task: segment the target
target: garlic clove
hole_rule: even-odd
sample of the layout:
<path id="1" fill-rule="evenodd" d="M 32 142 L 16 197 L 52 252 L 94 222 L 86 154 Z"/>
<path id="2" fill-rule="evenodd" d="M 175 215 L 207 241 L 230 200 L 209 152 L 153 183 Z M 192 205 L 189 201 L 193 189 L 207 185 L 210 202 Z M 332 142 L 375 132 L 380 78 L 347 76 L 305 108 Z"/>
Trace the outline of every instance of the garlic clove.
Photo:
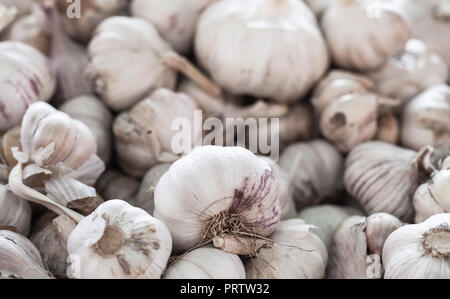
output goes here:
<path id="1" fill-rule="evenodd" d="M 384 244 L 389 235 L 394 231 L 404 225 L 403 223 L 396 217 L 386 213 L 376 213 L 367 217 L 366 224 L 366 230 L 365 230 L 367 241 L 367 245 L 370 252 L 382 257 L 382 252 Z"/>
<path id="2" fill-rule="evenodd" d="M 404 279 L 424 279 L 428 278 L 441 279 L 450 277 L 450 266 L 448 262 L 450 251 L 450 231 L 449 227 L 450 219 L 450 214 L 438 214 L 431 217 L 419 224 L 406 225 L 398 229 L 388 236 L 383 249 L 383 263 L 385 267 L 385 279 L 392 279 L 401 278 Z"/>
<path id="3" fill-rule="evenodd" d="M 90 215 L 81 220 L 69 236 L 67 247 L 71 263 L 68 272 L 69 276 L 75 278 L 114 278 L 118 279 L 131 278 L 159 278 L 164 271 L 171 252 L 172 246 L 171 235 L 164 224 L 141 209 L 136 208 L 121 200 L 111 200 L 102 204 Z"/>
<path id="4" fill-rule="evenodd" d="M 143 208 L 135 204 L 135 198 L 140 186 L 140 182 L 136 179 L 125 175 L 118 171 L 114 170 L 106 170 L 100 177 L 95 186 L 97 191 L 107 200 L 116 198 L 120 198 L 134 206 Z"/>
<path id="5" fill-rule="evenodd" d="M 245 279 L 246 275 L 244 266 L 238 255 L 227 253 L 221 250 L 213 248 L 203 247 L 191 251 L 176 258 L 175 262 L 168 266 L 167 270 L 164 274 L 163 279 Z"/>
<path id="6" fill-rule="evenodd" d="M 0 226 L 6 226 L 13 227 L 20 233 L 25 236 L 27 236 L 30 230 L 30 225 L 32 214 L 30 206 L 25 200 L 18 197 L 8 190 L 7 186 L 0 185 Z"/>
<path id="7" fill-rule="evenodd" d="M 319 238 L 314 234 L 310 232 L 311 226 L 305 223 L 300 219 L 290 219 L 292 220 L 282 221 L 275 232 L 271 236 L 273 244 L 270 246 L 261 248 L 256 256 L 248 259 L 245 265 L 248 279 L 320 279 L 324 277 L 327 260 L 327 251 L 325 246 Z"/>
<path id="8" fill-rule="evenodd" d="M 21 235 L 8 230 L 0 230 L 0 278 L 12 278 L 35 279 L 51 279 L 53 277 L 45 268 L 38 250 L 30 241 Z"/>

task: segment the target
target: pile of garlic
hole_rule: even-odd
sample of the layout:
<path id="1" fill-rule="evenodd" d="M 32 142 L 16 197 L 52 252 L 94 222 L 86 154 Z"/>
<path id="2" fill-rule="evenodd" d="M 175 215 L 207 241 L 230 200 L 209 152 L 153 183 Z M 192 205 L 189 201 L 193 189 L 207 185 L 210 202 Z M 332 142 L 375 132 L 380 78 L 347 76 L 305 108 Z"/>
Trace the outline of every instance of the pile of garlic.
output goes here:
<path id="1" fill-rule="evenodd" d="M 450 33 L 450 2 L 446 0 L 417 1 L 403 0 L 265 0 L 82 0 L 80 8 L 66 0 L 0 0 L 0 278 L 51 279 L 361 279 L 450 278 Z M 188 129 L 178 126 L 179 119 L 191 125 Z M 228 120 L 237 120 L 246 126 L 240 127 Z M 213 128 L 223 130 L 212 138 Z M 183 150 L 177 148 L 181 135 Z"/>

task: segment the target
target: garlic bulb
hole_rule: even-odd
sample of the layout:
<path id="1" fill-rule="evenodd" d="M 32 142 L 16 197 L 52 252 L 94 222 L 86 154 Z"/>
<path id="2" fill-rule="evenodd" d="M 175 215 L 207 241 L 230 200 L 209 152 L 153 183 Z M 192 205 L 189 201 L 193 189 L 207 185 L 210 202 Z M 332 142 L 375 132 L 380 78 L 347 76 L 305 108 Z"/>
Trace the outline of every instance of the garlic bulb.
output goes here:
<path id="1" fill-rule="evenodd" d="M 73 278 L 81 278 L 85 279 L 94 278 L 116 278 L 120 279 L 131 278 L 159 278 L 164 270 L 171 253 L 172 245 L 170 233 L 162 222 L 151 216 L 141 209 L 136 208 L 121 200 L 110 200 L 98 207 L 92 214 L 80 221 L 69 237 L 67 247 L 71 264 L 68 270 L 68 275 Z"/>
<path id="2" fill-rule="evenodd" d="M 160 179 L 168 170 L 173 163 L 163 163 L 154 166 L 147 172 L 143 178 L 138 191 L 136 198 L 133 202 L 133 205 L 143 209 L 152 215 L 154 210 L 154 193 L 156 186 Z"/>
<path id="3" fill-rule="evenodd" d="M 126 0 L 80 0 L 81 4 L 80 17 L 71 18 L 70 16 L 76 11 L 71 10 L 72 2 L 65 0 L 56 0 L 56 3 L 62 16 L 64 16 L 64 29 L 73 37 L 83 42 L 89 41 L 95 29 L 99 23 L 108 17 L 119 14 L 126 8 L 128 1 Z"/>
<path id="4" fill-rule="evenodd" d="M 321 133 L 336 145 L 340 151 L 345 152 L 349 151 L 357 145 L 373 138 L 377 131 L 377 116 L 381 111 L 396 105 L 400 104 L 400 101 L 381 97 L 375 93 L 375 85 L 370 79 L 364 76 L 338 70 L 333 70 L 319 84 L 316 88 L 313 95 L 312 102 L 319 117 Z"/>
<path id="5" fill-rule="evenodd" d="M 400 54 L 390 58 L 386 64 L 379 68 L 366 74 L 376 83 L 378 93 L 384 96 L 400 99 L 405 102 L 434 85 L 445 84 L 449 74 L 446 62 L 421 40 L 412 39 L 407 42 L 404 51 Z"/>
<path id="6" fill-rule="evenodd" d="M 415 221 L 417 223 L 423 222 L 431 216 L 437 214 L 446 213 L 450 213 L 450 157 L 447 157 L 441 169 L 432 174 L 431 179 L 418 187 L 414 195 Z"/>
<path id="7" fill-rule="evenodd" d="M 219 249 L 203 247 L 189 252 L 179 258 L 172 264 L 168 267 L 163 277 L 165 279 L 245 279 L 246 277 L 244 266 L 238 255 L 227 253 Z"/>
<path id="8" fill-rule="evenodd" d="M 385 279 L 391 279 L 401 278 L 404 279 L 423 279 L 430 278 L 439 279 L 450 278 L 449 252 L 450 234 L 450 213 L 434 215 L 424 222 L 419 224 L 406 225 L 393 232 L 386 241 L 383 250 L 383 263 L 385 267 Z"/>
<path id="9" fill-rule="evenodd" d="M 195 40 L 195 52 L 200 65 L 208 71 L 214 80 L 232 94 L 247 94 L 282 102 L 293 102 L 299 100 L 316 82 L 328 68 L 328 51 L 314 15 L 302 1 L 292 0 L 230 0 L 217 2 L 208 6 L 199 18 Z"/>
<path id="10" fill-rule="evenodd" d="M 136 205 L 134 199 L 139 189 L 140 185 L 139 181 L 123 174 L 118 171 L 114 170 L 107 170 L 100 176 L 96 184 L 96 190 L 107 200 L 116 198 L 120 198 L 125 201 L 126 201 L 134 206 L 142 208 L 142 207 Z"/>
<path id="11" fill-rule="evenodd" d="M 273 243 L 271 247 L 260 249 L 257 256 L 248 260 L 245 265 L 248 279 L 319 279 L 324 278 L 326 264 L 328 257 L 326 247 L 318 237 L 310 231 L 312 227 L 299 218 L 280 222 L 277 229 L 271 236 Z"/>
<path id="12" fill-rule="evenodd" d="M 71 232 L 72 232 L 76 225 L 71 219 L 65 216 L 60 216 L 51 220 L 41 229 L 33 234 L 30 239 L 34 245 L 38 248 L 45 266 L 49 269 L 51 273 L 57 277 L 66 277 L 66 271 L 68 263 L 67 240 Z"/>
<path id="13" fill-rule="evenodd" d="M 416 97 L 407 104 L 403 111 L 401 138 L 402 144 L 409 148 L 417 150 L 426 145 L 431 145 L 438 147 L 450 143 L 450 86 L 446 85 L 438 85 L 430 88 Z"/>
<path id="14" fill-rule="evenodd" d="M 95 82 L 95 88 L 107 105 L 115 111 L 121 111 L 131 107 L 155 89 L 164 87 L 172 90 L 175 86 L 177 74 L 176 70 L 181 71 L 214 96 L 219 95 L 221 90 L 200 73 L 189 61 L 172 50 L 169 46 L 159 35 L 155 27 L 143 19 L 132 17 L 113 16 L 103 21 L 97 28 L 94 35 L 89 44 L 88 49 L 90 62 L 86 69 L 87 76 Z"/>
<path id="15" fill-rule="evenodd" d="M 118 162 L 121 167 L 127 174 L 138 177 L 142 177 L 149 168 L 161 162 L 172 162 L 179 158 L 181 153 L 174 153 L 172 148 L 172 143 L 175 136 L 181 132 L 184 132 L 187 128 L 172 129 L 173 121 L 178 118 L 186 119 L 191 124 L 190 137 L 190 145 L 193 146 L 200 143 L 201 136 L 201 132 L 194 131 L 194 112 L 197 108 L 192 99 L 186 95 L 179 93 L 175 93 L 166 89 L 156 89 L 151 95 L 134 106 L 127 112 L 122 113 L 114 120 L 113 130 L 115 138 L 115 146 L 118 156 Z"/>
<path id="16" fill-rule="evenodd" d="M 27 239 L 21 235 L 7 230 L 0 230 L 0 278 L 12 278 L 35 279 L 49 279 L 54 277 L 44 268 L 40 254 L 36 247 Z"/>
<path id="17" fill-rule="evenodd" d="M 332 240 L 333 234 L 338 225 L 344 220 L 354 215 L 360 215 L 364 214 L 356 208 L 325 204 L 306 208 L 300 211 L 297 217 L 303 220 L 307 223 L 312 225 L 311 232 L 315 233 L 322 241 L 327 248 L 328 252 L 332 251 L 331 250 Z"/>
<path id="18" fill-rule="evenodd" d="M 322 28 L 328 43 L 334 63 L 341 68 L 352 69 L 363 71 L 376 68 L 384 64 L 388 58 L 401 52 L 405 44 L 411 37 L 411 32 L 409 20 L 394 0 L 382 1 L 378 1 L 374 10 L 374 5 L 371 1 L 357 0 L 337 0 L 332 3 L 322 16 Z"/>
<path id="19" fill-rule="evenodd" d="M 371 141 L 358 146 L 352 150 L 347 158 L 344 179 L 346 191 L 361 203 L 368 214 L 379 212 L 385 212 L 393 215 L 405 221 L 411 220 L 414 212 L 412 202 L 413 196 L 416 189 L 422 180 L 428 176 L 434 169 L 431 163 L 431 158 L 433 151 L 431 147 L 425 147 L 419 153 L 411 150 L 406 149 L 378 141 Z"/>
<path id="20" fill-rule="evenodd" d="M 335 148 L 324 140 L 315 140 L 310 142 L 296 143 L 291 145 L 282 153 L 279 163 L 282 169 L 286 171 L 291 178 L 291 183 L 294 187 L 294 199 L 298 210 L 308 206 L 318 204 L 329 198 L 332 198 L 342 187 L 341 174 L 343 170 L 343 158 Z"/>
<path id="21" fill-rule="evenodd" d="M 190 52 L 194 35 L 197 20 L 202 10 L 216 0 L 198 0 L 194 1 L 188 0 L 167 0 L 163 2 L 156 0 L 132 0 L 130 10 L 133 16 L 139 17 L 147 20 L 155 25 L 162 38 L 171 44 L 174 50 L 182 54 L 187 54 Z"/>
<path id="22" fill-rule="evenodd" d="M 395 115 L 391 112 L 387 112 L 380 116 L 378 120 L 378 126 L 376 136 L 375 134 L 375 139 L 384 142 L 393 144 L 397 144 L 400 138 L 400 125 L 398 120 Z"/>
<path id="23" fill-rule="evenodd" d="M 254 244 L 247 247 L 247 243 L 252 243 L 269 236 L 276 228 L 280 220 L 279 191 L 279 182 L 269 164 L 246 149 L 239 147 L 204 146 L 195 148 L 190 154 L 175 162 L 161 178 L 156 187 L 154 216 L 164 222 L 168 227 L 172 235 L 175 251 L 180 252 L 212 240 L 225 251 L 229 252 L 223 241 L 228 240 L 233 247 L 229 251 L 238 251 L 241 255 L 255 252 Z M 234 248 L 242 243 L 243 248 Z M 248 242 L 244 240 L 256 241 Z"/>
<path id="24" fill-rule="evenodd" d="M 13 227 L 20 233 L 25 236 L 29 234 L 31 218 L 32 215 L 30 205 L 24 200 L 16 196 L 8 190 L 7 186 L 3 185 L 0 185 L 0 226 Z"/>
<path id="25" fill-rule="evenodd" d="M 28 106 L 34 102 L 41 101 L 48 101 L 54 93 L 56 83 L 48 59 L 37 50 L 21 42 L 6 41 L 0 43 L 0 64 L 2 67 L 0 74 L 0 84 L 1 96 L 0 103 L 3 108 L 0 117 L 0 132 L 19 124 Z"/>
<path id="26" fill-rule="evenodd" d="M 91 95 L 84 95 L 71 99 L 61 106 L 60 105 L 59 110 L 68 114 L 73 118 L 81 121 L 88 127 L 96 139 L 97 143 L 97 154 L 103 161 L 106 165 L 108 163 L 111 157 L 112 137 L 111 129 L 113 120 L 113 115 L 103 103 L 103 102 Z"/>

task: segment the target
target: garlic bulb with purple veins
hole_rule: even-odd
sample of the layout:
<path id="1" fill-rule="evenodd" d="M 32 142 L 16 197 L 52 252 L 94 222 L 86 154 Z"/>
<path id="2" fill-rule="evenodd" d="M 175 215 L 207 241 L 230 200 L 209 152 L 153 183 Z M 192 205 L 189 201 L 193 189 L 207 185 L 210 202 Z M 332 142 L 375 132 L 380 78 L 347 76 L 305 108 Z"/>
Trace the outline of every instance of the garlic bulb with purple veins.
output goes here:
<path id="1" fill-rule="evenodd" d="M 121 279 L 144 278 L 159 279 L 164 271 L 171 253 L 172 243 L 170 233 L 164 224 L 141 209 L 136 208 L 121 200 L 110 200 L 99 206 L 92 214 L 80 221 L 69 237 L 67 244 L 70 262 L 68 273 L 69 277 L 87 279 L 108 279 L 112 278 Z"/>
<path id="2" fill-rule="evenodd" d="M 0 106 L 2 107 L 0 117 L 0 131 L 4 131 L 18 124 L 21 120 L 28 106 L 33 103 L 39 101 L 48 101 L 53 94 L 56 86 L 55 79 L 48 59 L 36 49 L 21 42 L 6 41 L 0 43 L 0 64 L 2 67 L 0 73 Z"/>
<path id="3" fill-rule="evenodd" d="M 103 161 L 106 165 L 110 161 L 112 149 L 112 134 L 111 130 L 113 119 L 113 115 L 104 104 L 102 101 L 91 95 L 84 95 L 72 99 L 68 99 L 66 103 L 59 107 L 59 110 L 68 114 L 73 118 L 81 121 L 88 127 L 96 139 L 97 143 L 97 154 Z"/>
<path id="4" fill-rule="evenodd" d="M 416 214 L 414 222 L 419 223 L 424 221 L 433 215 L 443 213 L 450 213 L 450 157 L 447 157 L 442 164 L 443 164 L 440 170 L 433 173 L 429 181 L 419 186 L 416 191 L 414 197 L 414 206 Z"/>
<path id="5" fill-rule="evenodd" d="M 344 179 L 346 189 L 350 195 L 359 201 L 368 214 L 379 212 L 385 212 L 393 215 L 406 222 L 412 219 L 414 212 L 412 201 L 414 193 L 419 184 L 428 178 L 430 173 L 434 171 L 434 167 L 430 161 L 434 150 L 430 147 L 425 147 L 419 152 L 406 149 L 379 141 L 371 141 L 358 146 L 351 151 L 347 158 Z"/>
<path id="6" fill-rule="evenodd" d="M 327 261 L 328 257 L 326 247 L 319 238 L 311 230 L 312 226 L 299 219 L 292 219 L 280 222 L 276 231 L 270 237 L 273 243 L 269 246 L 261 248 L 256 256 L 249 259 L 245 265 L 248 279 L 319 279 L 324 278 Z"/>
<path id="7" fill-rule="evenodd" d="M 411 39 L 407 43 L 403 52 L 397 56 L 391 57 L 386 64 L 379 68 L 366 74 L 376 83 L 377 91 L 380 95 L 400 99 L 404 102 L 412 98 L 430 87 L 434 85 L 445 84 L 448 77 L 448 68 L 446 62 L 432 49 L 421 40 Z"/>
<path id="8" fill-rule="evenodd" d="M 156 187 L 154 216 L 164 222 L 168 227 L 172 235 L 175 252 L 182 252 L 200 244 L 207 243 L 214 241 L 214 245 L 227 252 L 244 255 L 254 253 L 257 249 L 258 242 L 264 241 L 276 228 L 280 220 L 279 187 L 279 181 L 269 164 L 246 149 L 239 147 L 204 146 L 195 148 L 190 154 L 175 162 L 161 178 Z"/>
<path id="9" fill-rule="evenodd" d="M 136 207 L 140 207 L 135 204 L 135 198 L 140 186 L 140 182 L 136 179 L 125 175 L 118 171 L 114 170 L 107 170 L 100 176 L 95 186 L 96 190 L 100 193 L 102 197 L 108 200 L 116 198 L 120 198 L 125 201 Z"/>
<path id="10" fill-rule="evenodd" d="M 370 3 L 373 1 L 349 0 L 337 0 L 332 3 L 323 15 L 321 24 L 325 36 L 328 42 L 330 51 L 335 64 L 342 68 L 364 71 L 376 68 L 382 65 L 392 56 L 401 52 L 405 44 L 411 37 L 411 31 L 409 25 L 409 19 L 402 12 L 393 0 L 389 1 L 380 1 L 376 4 Z"/>
<path id="11" fill-rule="evenodd" d="M 218 96 L 221 92 L 219 88 L 197 70 L 189 61 L 172 50 L 169 44 L 160 37 L 155 27 L 150 23 L 140 18 L 130 17 L 114 16 L 103 21 L 97 28 L 94 35 L 89 44 L 88 49 L 90 62 L 86 69 L 86 74 L 95 84 L 95 88 L 107 105 L 115 111 L 121 111 L 129 108 L 141 100 L 152 91 L 158 88 L 174 89 L 176 82 L 178 70 L 185 74 L 203 88 L 213 95 Z"/>
<path id="12" fill-rule="evenodd" d="M 120 114 L 114 121 L 113 130 L 115 138 L 115 146 L 118 156 L 118 162 L 122 169 L 128 174 L 137 177 L 142 177 L 150 167 L 162 162 L 172 162 L 178 159 L 182 153 L 174 153 L 172 145 L 175 136 L 181 132 L 187 132 L 191 136 L 186 136 L 190 148 L 201 142 L 201 132 L 194 130 L 194 113 L 197 107 L 192 99 L 187 95 L 180 93 L 175 93 L 167 89 L 158 89 L 148 97 L 137 104 L 128 111 Z M 192 128 L 180 128 L 172 129 L 173 121 L 178 118 L 182 118 L 188 121 Z"/>
<path id="13" fill-rule="evenodd" d="M 290 184 L 292 184 L 294 189 L 294 199 L 296 203 L 297 210 L 301 210 L 302 208 L 320 203 L 335 196 L 342 186 L 343 159 L 339 152 L 328 142 L 321 140 L 315 140 L 310 142 L 296 143 L 288 146 L 281 156 L 279 163 L 282 169 L 289 175 Z"/>
<path id="14" fill-rule="evenodd" d="M 159 0 L 132 0 L 130 9 L 133 16 L 139 17 L 145 19 L 155 25 L 158 31 L 163 38 L 172 45 L 173 49 L 179 53 L 184 54 L 188 54 L 191 49 L 197 20 L 202 10 L 216 0 L 198 0 L 194 1 L 188 0 L 167 0 L 163 2 Z"/>
<path id="15" fill-rule="evenodd" d="M 399 100 L 384 98 L 375 93 L 375 85 L 368 77 L 338 70 L 333 70 L 319 84 L 316 88 L 313 95 L 312 102 L 319 117 L 321 133 L 329 140 L 332 141 L 341 152 L 347 152 L 359 144 L 372 139 L 376 135 L 377 129 L 377 117 L 380 112 L 396 106 L 400 104 Z"/>
<path id="16" fill-rule="evenodd" d="M 29 232 L 32 213 L 30 206 L 27 201 L 16 196 L 8 190 L 7 186 L 3 185 L 0 185 L 0 227 L 9 227 L 13 228 L 18 232 L 25 236 L 27 236 Z"/>
<path id="17" fill-rule="evenodd" d="M 245 279 L 246 275 L 244 266 L 238 255 L 227 253 L 221 250 L 214 248 L 202 247 L 189 252 L 176 259 L 176 260 L 173 264 L 169 265 L 163 277 L 165 279 Z"/>
<path id="18" fill-rule="evenodd" d="M 416 97 L 407 104 L 403 111 L 401 138 L 402 144 L 409 148 L 417 150 L 426 145 L 432 145 L 437 148 L 441 146 L 445 146 L 450 143 L 450 86 L 446 85 L 438 85 L 430 88 Z"/>
<path id="19" fill-rule="evenodd" d="M 195 40 L 195 52 L 200 65 L 210 73 L 213 79 L 227 91 L 233 94 L 248 95 L 270 99 L 284 103 L 297 101 L 312 87 L 328 68 L 328 51 L 314 15 L 303 1 L 291 0 L 232 0 L 217 2 L 208 6 L 199 18 Z"/>
<path id="20" fill-rule="evenodd" d="M 390 234 L 383 248 L 383 262 L 385 269 L 385 279 L 445 279 L 450 277 L 450 266 L 449 262 L 450 248 L 450 213 L 434 215 L 424 222 L 417 224 L 406 225 L 398 229 Z"/>

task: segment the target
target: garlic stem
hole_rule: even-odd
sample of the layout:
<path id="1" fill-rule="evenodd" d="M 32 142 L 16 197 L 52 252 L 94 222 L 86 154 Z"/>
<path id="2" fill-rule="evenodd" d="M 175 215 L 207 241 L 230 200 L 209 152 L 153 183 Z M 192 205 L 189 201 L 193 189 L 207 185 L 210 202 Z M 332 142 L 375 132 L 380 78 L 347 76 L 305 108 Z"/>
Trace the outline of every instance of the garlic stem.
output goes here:
<path id="1" fill-rule="evenodd" d="M 163 63 L 181 72 L 197 84 L 203 89 L 210 95 L 214 97 L 219 97 L 221 93 L 220 87 L 215 84 L 199 71 L 189 60 L 184 57 L 173 51 L 169 51 L 163 58 Z"/>
<path id="2" fill-rule="evenodd" d="M 14 7 L 12 7 L 8 8 L 1 4 L 0 5 L 0 32 L 4 29 L 15 20 L 17 13 L 17 9 Z"/>
<path id="3" fill-rule="evenodd" d="M 15 195 L 25 199 L 32 202 L 39 204 L 45 207 L 59 215 L 65 215 L 71 218 L 78 224 L 84 217 L 76 212 L 62 206 L 53 201 L 46 196 L 35 190 L 27 186 L 23 183 L 22 176 L 22 163 L 18 163 L 11 171 L 9 177 L 9 186 L 11 190 Z"/>

